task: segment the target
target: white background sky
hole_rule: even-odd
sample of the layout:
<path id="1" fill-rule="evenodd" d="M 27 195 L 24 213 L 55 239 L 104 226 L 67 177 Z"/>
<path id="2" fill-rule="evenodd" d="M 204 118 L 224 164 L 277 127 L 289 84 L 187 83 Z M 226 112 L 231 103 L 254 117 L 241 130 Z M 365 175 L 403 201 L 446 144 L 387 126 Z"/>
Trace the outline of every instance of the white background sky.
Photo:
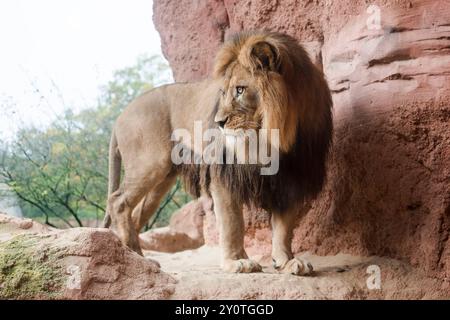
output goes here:
<path id="1" fill-rule="evenodd" d="M 144 53 L 161 54 L 160 39 L 153 25 L 152 18 L 152 0 L 0 0 L 0 140 L 8 140 L 21 121 L 27 124 L 43 125 L 64 109 L 64 104 L 76 110 L 94 104 L 98 92 L 98 87 L 111 79 L 114 70 L 131 65 L 136 61 L 137 56 Z M 63 104 L 58 93 L 53 89 L 52 82 L 59 88 L 64 100 Z"/>

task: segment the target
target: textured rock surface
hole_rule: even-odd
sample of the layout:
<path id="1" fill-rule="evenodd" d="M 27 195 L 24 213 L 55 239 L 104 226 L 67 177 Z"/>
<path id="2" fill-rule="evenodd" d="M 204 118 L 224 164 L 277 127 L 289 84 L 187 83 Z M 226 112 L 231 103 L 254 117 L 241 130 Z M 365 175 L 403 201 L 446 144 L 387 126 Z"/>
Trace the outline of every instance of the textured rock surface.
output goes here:
<path id="1" fill-rule="evenodd" d="M 80 228 L 61 230 L 53 230 L 27 219 L 13 219 L 0 214 L 0 299 L 15 299 L 19 298 L 36 299 L 279 299 L 381 299 L 385 298 L 400 299 L 427 299 L 448 298 L 445 282 L 428 276 L 406 263 L 391 259 L 375 257 L 361 257 L 342 254 L 334 256 L 317 256 L 307 253 L 300 256 L 311 261 L 316 269 L 312 277 L 301 277 L 277 273 L 271 266 L 270 255 L 257 255 L 251 257 L 263 265 L 263 273 L 247 274 L 235 274 L 225 273 L 219 268 L 220 254 L 218 247 L 203 246 L 195 250 L 187 250 L 176 253 L 145 251 L 145 259 L 122 246 L 116 236 L 106 229 Z M 372 281 L 379 275 L 379 289 L 367 286 L 378 282 Z M 379 274 L 375 276 L 371 268 L 379 269 Z"/>
<path id="2" fill-rule="evenodd" d="M 422 272 L 405 263 L 391 259 L 375 257 L 362 257 L 340 254 L 333 256 L 317 256 L 306 253 L 300 256 L 312 262 L 316 271 L 312 277 L 301 277 L 277 273 L 271 266 L 271 256 L 255 256 L 251 257 L 263 264 L 263 273 L 243 274 L 231 274 L 222 272 L 218 264 L 220 253 L 218 247 L 210 247 L 204 246 L 195 250 L 189 250 L 173 254 L 150 252 L 146 252 L 147 256 L 160 262 L 162 270 L 171 275 L 178 281 L 171 299 L 349 299 L 443 299 L 448 298 L 444 283 L 440 280 L 428 277 Z M 379 268 L 380 282 L 379 289 L 375 289 L 373 285 L 377 282 L 372 280 L 372 268 Z"/>
<path id="3" fill-rule="evenodd" d="M 16 235 L 27 233 L 44 233 L 49 232 L 54 229 L 50 227 L 36 222 L 31 219 L 21 218 L 11 216 L 6 214 L 0 213 L 0 241 L 10 240 L 9 239 Z"/>
<path id="4" fill-rule="evenodd" d="M 165 252 L 176 252 L 184 250 L 198 248 L 204 244 L 203 229 L 203 222 L 205 213 L 203 203 L 201 199 L 196 201 L 192 201 L 173 214 L 168 227 L 153 229 L 140 234 L 140 240 L 141 248 L 145 250 L 151 250 Z"/>
<path id="5" fill-rule="evenodd" d="M 141 257 L 123 246 L 115 235 L 107 229 L 80 228 L 61 230 L 51 230 L 30 220 L 12 219 L 0 213 L 0 298 L 65 299 L 161 299 L 168 298 L 174 291 L 174 281 L 172 277 L 160 271 L 159 265 L 155 262 Z"/>
<path id="6" fill-rule="evenodd" d="M 258 0 L 236 1 L 231 0 L 183 1 L 154 0 L 154 20 L 162 39 L 163 51 L 172 66 L 176 81 L 190 81 L 206 77 L 211 68 L 211 62 L 215 52 L 225 38 L 234 31 L 262 28 L 285 32 L 295 37 L 304 44 L 317 64 L 322 66 L 333 92 L 335 124 L 334 146 L 330 160 L 328 185 L 295 230 L 294 245 L 296 252 L 307 250 L 319 254 L 333 254 L 340 252 L 368 255 L 373 254 L 403 259 L 446 281 L 450 281 L 450 126 L 450 6 L 448 1 L 400 1 L 388 0 L 370 1 L 268 1 Z M 246 218 L 248 235 L 246 241 L 256 251 L 266 252 L 271 249 L 267 216 L 250 212 Z M 207 215 L 205 223 L 206 243 L 214 240 L 213 215 Z"/>

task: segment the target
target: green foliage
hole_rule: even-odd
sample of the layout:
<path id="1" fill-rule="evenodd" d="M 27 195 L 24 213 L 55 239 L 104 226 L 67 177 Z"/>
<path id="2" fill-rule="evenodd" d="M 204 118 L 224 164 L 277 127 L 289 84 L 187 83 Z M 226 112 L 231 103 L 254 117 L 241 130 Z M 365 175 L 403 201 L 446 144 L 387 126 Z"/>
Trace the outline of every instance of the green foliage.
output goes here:
<path id="1" fill-rule="evenodd" d="M 95 225 L 102 219 L 105 209 L 107 191 L 108 161 L 108 149 L 112 125 L 125 106 L 141 93 L 170 79 L 170 69 L 158 56 L 141 56 L 135 65 L 116 71 L 112 80 L 102 87 L 96 106 L 74 114 L 68 107 L 66 112 L 44 129 L 26 127 L 20 130 L 14 142 L 0 150 L 0 174 L 4 180 L 18 195 L 23 212 L 27 216 L 41 219 L 47 224 L 66 227 L 89 225 Z M 189 200 L 188 196 L 179 188 L 174 192 L 170 191 L 171 198 L 163 200 L 155 225 L 165 224 L 174 210 Z"/>
<path id="2" fill-rule="evenodd" d="M 124 68 L 117 71 L 113 74 L 113 79 L 105 86 L 101 90 L 99 105 L 103 105 L 106 106 L 113 111 L 118 112 L 112 116 L 117 116 L 124 107 L 133 99 L 143 92 L 161 84 L 171 81 L 170 69 L 167 64 L 158 56 L 140 56 L 134 66 Z"/>

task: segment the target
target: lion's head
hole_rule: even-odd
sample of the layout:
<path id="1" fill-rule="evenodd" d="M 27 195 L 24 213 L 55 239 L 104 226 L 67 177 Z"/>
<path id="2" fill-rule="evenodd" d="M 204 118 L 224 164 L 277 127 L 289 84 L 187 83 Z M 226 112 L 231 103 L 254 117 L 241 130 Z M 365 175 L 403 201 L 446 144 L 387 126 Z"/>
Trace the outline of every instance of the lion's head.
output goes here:
<path id="1" fill-rule="evenodd" d="M 287 153 L 292 150 L 297 141 L 297 134 L 299 126 L 306 130 L 315 131 L 319 136 L 321 131 L 331 132 L 331 99 L 329 89 L 320 71 L 315 67 L 302 47 L 291 37 L 284 34 L 260 31 L 262 32 L 245 32 L 237 34 L 233 38 L 226 42 L 217 55 L 214 66 L 214 77 L 221 80 L 222 85 L 218 94 L 219 98 L 217 112 L 214 119 L 220 126 L 226 129 L 280 129 L 280 151 Z"/>

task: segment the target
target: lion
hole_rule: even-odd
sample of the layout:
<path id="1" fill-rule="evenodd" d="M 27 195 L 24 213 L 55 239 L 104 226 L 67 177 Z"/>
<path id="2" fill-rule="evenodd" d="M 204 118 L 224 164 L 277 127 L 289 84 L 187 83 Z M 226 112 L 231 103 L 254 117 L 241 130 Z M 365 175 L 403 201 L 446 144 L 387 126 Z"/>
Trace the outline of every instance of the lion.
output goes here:
<path id="1" fill-rule="evenodd" d="M 303 47 L 293 38 L 285 34 L 266 31 L 239 32 L 225 42 L 218 52 L 214 62 L 212 76 L 206 80 L 193 83 L 176 83 L 159 87 L 145 93 L 130 103 L 118 118 L 114 126 L 110 144 L 109 167 L 109 194 L 105 219 L 105 227 L 111 227 L 125 245 L 141 255 L 138 234 L 158 207 L 160 201 L 179 176 L 184 180 L 187 188 L 195 197 L 206 195 L 212 197 L 219 233 L 219 242 L 222 254 L 221 266 L 224 271 L 239 273 L 259 272 L 263 270 L 257 262 L 249 259 L 244 247 L 244 224 L 242 211 L 244 205 L 255 206 L 266 210 L 271 214 L 273 266 L 280 272 L 298 275 L 312 274 L 313 268 L 309 262 L 294 257 L 291 248 L 291 241 L 297 213 L 309 211 L 311 201 L 316 198 L 323 186 L 326 176 L 326 161 L 332 139 L 332 101 L 330 91 L 323 74 L 312 62 Z M 279 169 L 275 175 L 260 175 L 258 164 L 173 164 L 171 153 L 174 143 L 170 136 L 175 129 L 184 128 L 193 134 L 195 121 L 200 121 L 208 128 L 221 128 L 225 139 L 227 129 L 279 130 L 279 142 L 276 149 L 279 153 Z M 120 185 L 121 162 L 124 169 L 124 178 Z"/>

